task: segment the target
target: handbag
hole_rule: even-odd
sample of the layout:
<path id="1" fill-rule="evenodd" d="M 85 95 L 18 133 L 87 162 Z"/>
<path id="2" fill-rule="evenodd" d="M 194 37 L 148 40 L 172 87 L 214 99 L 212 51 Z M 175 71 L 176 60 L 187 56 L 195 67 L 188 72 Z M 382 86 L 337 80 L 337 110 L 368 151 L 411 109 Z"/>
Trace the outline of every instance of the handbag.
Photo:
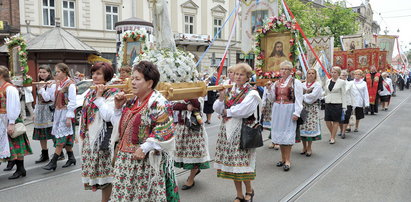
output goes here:
<path id="1" fill-rule="evenodd" d="M 246 124 L 245 123 L 247 119 L 243 119 L 241 131 L 240 144 L 240 149 L 248 149 L 257 148 L 263 146 L 263 142 L 262 133 L 263 127 L 261 124 L 257 123 L 252 127 L 251 127 Z"/>
<path id="2" fill-rule="evenodd" d="M 301 125 L 305 123 L 303 122 L 306 122 L 308 114 L 307 110 L 303 108 L 300 114 L 300 116 L 297 121 L 297 125 Z"/>
<path id="3" fill-rule="evenodd" d="M 190 129 L 194 131 L 200 131 L 201 129 L 201 125 L 198 121 L 196 116 L 195 116 L 194 112 L 190 114 L 192 115 L 188 117 L 186 117 L 185 121 L 185 125 Z"/>
<path id="4" fill-rule="evenodd" d="M 356 122 L 356 118 L 355 114 L 352 114 L 350 117 L 349 121 L 349 125 L 353 127 L 354 125 L 355 127 Z"/>
<path id="5" fill-rule="evenodd" d="M 14 125 L 15 129 L 13 134 L 10 135 L 11 138 L 15 138 L 25 133 L 26 133 L 26 125 L 25 127 L 24 123 L 18 122 L 20 123 L 17 123 Z"/>

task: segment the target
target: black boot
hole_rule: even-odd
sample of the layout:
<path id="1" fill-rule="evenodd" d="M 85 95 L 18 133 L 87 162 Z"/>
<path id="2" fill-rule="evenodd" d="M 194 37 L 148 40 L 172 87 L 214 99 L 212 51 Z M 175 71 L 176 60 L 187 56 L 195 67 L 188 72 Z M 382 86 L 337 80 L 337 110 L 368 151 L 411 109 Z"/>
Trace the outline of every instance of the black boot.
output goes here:
<path id="1" fill-rule="evenodd" d="M 14 159 L 13 161 L 8 161 L 7 167 L 2 171 L 11 171 L 16 163 Z"/>
<path id="2" fill-rule="evenodd" d="M 72 164 L 76 165 L 76 160 L 72 151 L 67 151 L 68 159 L 65 165 L 61 166 L 64 168 L 71 166 Z"/>
<path id="3" fill-rule="evenodd" d="M 48 153 L 48 149 L 44 150 L 43 149 L 41 153 L 42 153 L 39 160 L 35 161 L 35 165 L 36 164 L 48 161 L 49 159 Z"/>
<path id="4" fill-rule="evenodd" d="M 58 158 L 58 161 L 66 159 L 65 158 L 64 151 L 63 153 L 62 151 Z"/>
<path id="5" fill-rule="evenodd" d="M 55 171 L 57 167 L 57 160 L 59 156 L 59 154 L 58 156 L 55 152 L 52 158 L 48 164 L 46 166 L 42 167 L 43 169 L 48 170 L 53 170 Z"/>
<path id="6" fill-rule="evenodd" d="M 8 178 L 9 180 L 14 179 L 16 179 L 20 177 L 20 176 L 25 177 L 26 175 L 26 171 L 24 167 L 24 161 L 22 160 L 14 160 L 16 161 L 17 169 L 15 173 L 13 173 L 13 175 Z"/>

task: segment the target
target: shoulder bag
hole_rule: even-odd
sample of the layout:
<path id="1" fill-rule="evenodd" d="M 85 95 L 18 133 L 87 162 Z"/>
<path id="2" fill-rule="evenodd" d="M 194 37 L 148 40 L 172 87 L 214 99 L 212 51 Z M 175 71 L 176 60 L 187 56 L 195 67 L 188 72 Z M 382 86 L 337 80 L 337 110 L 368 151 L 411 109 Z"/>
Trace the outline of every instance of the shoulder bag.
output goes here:
<path id="1" fill-rule="evenodd" d="M 20 122 L 16 122 L 14 126 L 15 126 L 14 133 L 10 135 L 11 138 L 15 138 L 25 133 L 26 133 L 26 128 L 24 124 L 25 123 Z"/>
<path id="2" fill-rule="evenodd" d="M 263 126 L 257 121 L 251 128 L 250 126 L 246 124 L 247 120 L 248 119 L 243 119 L 242 122 L 241 134 L 240 141 L 240 149 L 248 149 L 257 148 L 263 146 L 263 140 L 262 136 Z M 256 120 L 259 120 L 259 115 L 258 113 L 258 119 Z M 253 114 L 252 117 L 254 116 Z"/>

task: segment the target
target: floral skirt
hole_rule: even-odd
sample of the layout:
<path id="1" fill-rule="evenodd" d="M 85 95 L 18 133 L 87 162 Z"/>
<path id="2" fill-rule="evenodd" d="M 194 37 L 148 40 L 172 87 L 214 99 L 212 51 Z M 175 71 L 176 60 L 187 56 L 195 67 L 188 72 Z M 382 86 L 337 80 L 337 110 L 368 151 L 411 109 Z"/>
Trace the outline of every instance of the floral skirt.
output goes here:
<path id="1" fill-rule="evenodd" d="M 115 162 L 113 187 L 111 196 L 111 200 L 116 201 L 154 201 L 158 202 L 173 201 L 179 201 L 178 186 L 177 188 L 173 165 L 168 163 L 170 157 L 163 155 L 160 165 L 158 177 L 156 175 L 156 171 L 150 164 L 148 158 L 141 160 L 136 160 L 132 159 L 133 153 L 130 153 L 119 151 Z"/>
<path id="2" fill-rule="evenodd" d="M 32 150 L 30 146 L 30 143 L 26 134 L 26 133 L 23 134 L 15 138 L 10 138 L 10 135 L 9 138 L 10 151 L 11 155 L 9 159 L 10 161 L 12 160 L 16 160 L 25 156 L 28 155 L 32 154 Z"/>
<path id="3" fill-rule="evenodd" d="M 113 173 L 112 175 L 113 170 L 112 166 L 111 151 L 109 150 L 100 150 L 100 151 L 96 148 L 92 149 L 90 146 L 88 136 L 83 140 L 82 149 L 82 181 L 84 184 L 86 190 L 90 190 L 92 186 L 100 187 L 104 187 L 103 185 L 108 183 L 112 183 L 113 179 Z"/>
<path id="4" fill-rule="evenodd" d="M 261 119 L 263 127 L 267 129 L 271 129 L 272 110 L 273 102 L 271 102 L 267 99 L 266 99 L 262 107 L 262 112 Z"/>
<path id="5" fill-rule="evenodd" d="M 217 177 L 227 179 L 231 179 L 239 181 L 246 181 L 255 179 L 255 171 L 256 149 L 240 149 L 240 132 L 235 133 L 234 136 L 227 140 L 225 124 L 222 124 L 218 136 L 216 148 L 215 160 L 214 167 L 218 170 Z"/>
<path id="6" fill-rule="evenodd" d="M 48 127 L 50 128 L 34 128 L 33 133 L 33 140 L 47 140 L 54 139 L 54 137 L 51 133 L 52 129 L 52 127 Z"/>
<path id="7" fill-rule="evenodd" d="M 305 110 L 307 111 L 307 118 L 305 122 L 300 126 L 300 136 L 303 137 L 310 137 L 314 138 L 316 140 L 314 137 L 320 136 L 320 137 L 321 140 L 321 131 L 319 115 L 320 108 L 318 104 L 314 103 L 315 104 L 308 104 L 304 103 L 303 105 Z M 302 137 L 301 140 L 306 141 Z"/>
<path id="8" fill-rule="evenodd" d="M 209 164 L 210 158 L 208 151 L 208 143 L 207 135 L 203 127 L 198 131 L 194 131 L 190 129 L 186 126 L 182 124 L 178 124 L 176 127 L 175 137 L 176 141 L 176 150 L 174 156 L 175 166 L 181 168 L 188 169 L 192 169 L 196 168 L 205 169 L 209 168 Z"/>

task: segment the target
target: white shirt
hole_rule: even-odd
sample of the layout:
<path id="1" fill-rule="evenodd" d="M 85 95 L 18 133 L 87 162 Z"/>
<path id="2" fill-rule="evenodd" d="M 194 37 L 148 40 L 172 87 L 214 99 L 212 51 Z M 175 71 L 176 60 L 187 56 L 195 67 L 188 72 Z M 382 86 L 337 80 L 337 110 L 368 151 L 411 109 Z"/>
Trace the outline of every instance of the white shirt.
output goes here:
<path id="1" fill-rule="evenodd" d="M 352 106 L 355 107 L 369 107 L 369 97 L 368 90 L 366 82 L 361 79 L 358 81 L 354 81 L 356 80 L 350 81 L 352 84 L 351 92 L 352 102 Z"/>
<path id="2" fill-rule="evenodd" d="M 384 79 L 382 83 L 383 83 L 383 92 L 382 90 L 379 94 L 380 96 L 384 96 L 391 95 L 394 89 L 393 88 L 392 80 L 389 78 L 385 78 L 387 79 Z M 390 91 L 387 90 L 389 89 L 385 86 L 388 85 L 390 89 Z"/>
<path id="3" fill-rule="evenodd" d="M 303 95 L 303 101 L 308 104 L 312 104 L 321 98 L 323 93 L 322 86 L 319 82 L 315 82 L 309 89 L 314 89 L 310 92 L 312 93 L 307 93 Z M 302 85 L 304 90 L 308 90 L 307 86 L 305 81 Z"/>
<path id="4" fill-rule="evenodd" d="M 19 117 L 21 111 L 20 102 L 20 98 L 18 90 L 13 86 L 8 86 L 6 89 L 6 102 L 7 118 L 9 122 L 9 124 L 15 124 L 15 120 Z"/>
<path id="5" fill-rule="evenodd" d="M 71 84 L 68 89 L 68 100 L 67 109 L 66 118 L 73 118 L 75 117 L 75 113 L 74 112 L 76 108 L 76 88 L 75 84 Z M 45 101 L 51 101 L 55 102 L 56 96 L 55 98 L 56 84 L 52 84 L 52 86 L 45 91 L 43 87 L 40 91 L 40 93 L 43 97 Z M 58 90 L 62 89 L 61 88 L 59 85 Z"/>
<path id="6" fill-rule="evenodd" d="M 242 119 L 243 118 L 247 118 L 251 116 L 256 111 L 257 107 L 261 102 L 261 98 L 256 90 L 251 90 L 241 103 L 238 104 L 230 107 L 227 111 L 227 117 L 238 118 Z M 224 112 L 225 106 L 224 101 L 220 101 L 218 98 L 213 104 L 213 108 L 217 113 L 222 115 Z M 235 84 L 231 91 L 239 91 L 239 87 L 238 89 Z"/>
<path id="7" fill-rule="evenodd" d="M 301 112 L 303 108 L 303 104 L 302 106 L 303 100 L 303 87 L 302 83 L 298 79 L 289 79 L 291 76 L 286 80 L 290 80 L 287 83 L 292 81 L 293 80 L 294 80 L 294 95 L 295 99 L 294 106 L 294 111 L 293 115 L 300 117 Z M 275 86 L 278 81 L 271 85 L 271 90 L 267 90 L 267 98 L 272 102 L 274 102 L 276 100 L 275 93 Z"/>

